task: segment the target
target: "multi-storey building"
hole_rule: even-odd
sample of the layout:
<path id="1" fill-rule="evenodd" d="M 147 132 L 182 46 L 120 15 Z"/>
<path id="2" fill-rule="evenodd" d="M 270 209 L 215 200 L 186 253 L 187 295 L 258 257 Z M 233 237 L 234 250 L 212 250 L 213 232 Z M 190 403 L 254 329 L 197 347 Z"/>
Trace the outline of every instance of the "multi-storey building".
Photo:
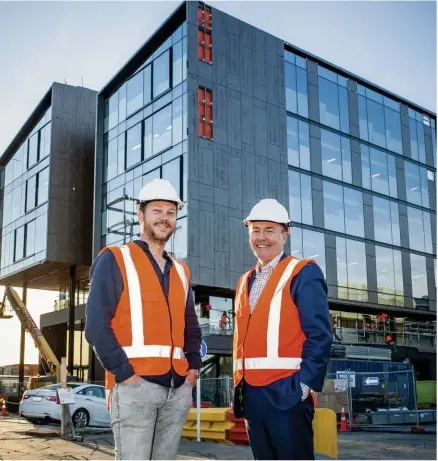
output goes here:
<path id="1" fill-rule="evenodd" d="M 376 346 L 367 358 L 392 357 L 384 338 L 390 330 L 398 346 L 392 359 L 411 359 L 423 376 L 434 375 L 436 302 L 435 285 L 436 235 L 436 115 L 351 73 L 205 4 L 186 1 L 175 11 L 98 94 L 95 170 L 93 258 L 105 245 L 125 243 L 139 234 L 133 202 L 143 184 L 156 177 L 168 178 L 178 190 L 186 205 L 179 215 L 177 231 L 167 248 L 172 254 L 189 262 L 195 301 L 209 348 L 208 362 L 216 374 L 231 372 L 232 301 L 238 277 L 255 264 L 242 221 L 257 201 L 271 196 L 289 207 L 293 225 L 289 249 L 294 256 L 314 258 L 326 274 L 330 307 L 337 340 L 344 345 L 356 346 L 350 357 L 364 353 L 357 345 Z M 93 356 L 90 364 L 91 378 L 102 379 Z M 218 325 L 223 311 L 227 312 L 231 322 L 225 327 Z M 388 314 L 388 320 L 378 324 L 377 314 Z"/>
<path id="2" fill-rule="evenodd" d="M 54 334 L 54 340 L 58 345 L 55 349 L 59 356 L 66 356 L 67 322 L 69 326 L 70 351 L 74 351 L 75 305 L 81 288 L 86 289 L 84 282 L 88 284 L 88 271 L 91 261 L 93 178 L 96 108 L 96 92 L 85 88 L 54 83 L 34 110 L 0 158 L 1 174 L 0 194 L 1 200 L 1 250 L 0 285 L 23 286 L 25 302 L 27 288 L 69 292 L 68 308 L 65 312 L 64 328 Z M 73 373 L 73 352 L 68 355 L 69 370 Z M 21 362 L 24 358 L 24 329 L 22 329 Z M 0 320 L 0 328 L 8 328 L 6 320 Z M 21 369 L 21 379 L 25 370 Z"/>

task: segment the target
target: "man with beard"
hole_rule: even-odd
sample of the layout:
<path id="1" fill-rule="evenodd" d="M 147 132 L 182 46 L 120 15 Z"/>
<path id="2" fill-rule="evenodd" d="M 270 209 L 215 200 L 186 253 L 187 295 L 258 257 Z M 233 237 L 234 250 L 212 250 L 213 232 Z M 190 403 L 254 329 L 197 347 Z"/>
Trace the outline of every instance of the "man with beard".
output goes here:
<path id="1" fill-rule="evenodd" d="M 140 239 L 119 247 L 115 246 L 104 248 L 94 262 L 90 273 L 91 287 L 87 304 L 85 335 L 106 371 L 106 383 L 111 412 L 111 424 L 114 434 L 116 459 L 175 459 L 183 427 L 192 403 L 192 390 L 202 364 L 200 356 L 201 333 L 191 293 L 189 269 L 186 265 L 171 258 L 164 250 L 167 242 L 175 231 L 177 212 L 183 205 L 174 188 L 167 180 L 156 179 L 142 187 L 137 204 L 137 213 L 141 230 Z"/>

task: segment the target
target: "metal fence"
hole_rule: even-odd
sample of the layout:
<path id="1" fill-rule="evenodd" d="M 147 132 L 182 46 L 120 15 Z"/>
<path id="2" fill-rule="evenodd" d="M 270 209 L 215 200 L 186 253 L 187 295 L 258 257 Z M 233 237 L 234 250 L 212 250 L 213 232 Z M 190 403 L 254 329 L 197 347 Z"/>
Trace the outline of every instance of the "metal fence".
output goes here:
<path id="1" fill-rule="evenodd" d="M 201 402 L 202 406 L 217 407 L 224 408 L 231 407 L 234 395 L 233 378 L 228 376 L 217 378 L 201 378 Z M 193 391 L 194 402 L 196 402 L 196 396 L 197 388 L 195 387 Z"/>
<path id="2" fill-rule="evenodd" d="M 380 426 L 418 425 L 423 416 L 417 409 L 415 378 L 412 370 L 373 372 L 357 372 L 350 369 L 326 375 L 323 392 L 318 395 L 318 408 L 331 408 L 337 414 L 339 423 L 342 409 L 344 409 L 349 427 Z"/>

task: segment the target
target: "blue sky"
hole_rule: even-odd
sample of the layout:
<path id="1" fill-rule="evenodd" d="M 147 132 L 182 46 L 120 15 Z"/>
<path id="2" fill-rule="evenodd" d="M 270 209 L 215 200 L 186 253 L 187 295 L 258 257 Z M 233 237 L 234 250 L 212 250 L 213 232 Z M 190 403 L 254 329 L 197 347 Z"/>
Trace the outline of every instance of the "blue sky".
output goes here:
<path id="1" fill-rule="evenodd" d="M 4 150 L 53 81 L 67 82 L 74 85 L 82 85 L 99 91 L 134 52 L 176 7 L 179 2 L 162 1 L 158 2 L 0 2 L 0 153 Z M 215 1 L 212 5 L 253 25 L 267 31 L 436 112 L 436 2 L 333 2 L 329 1 L 317 2 L 257 2 L 249 1 L 231 2 Z"/>
<path id="2" fill-rule="evenodd" d="M 0 154 L 2 153 L 50 86 L 53 81 L 65 82 L 100 90 L 118 70 L 177 6 L 179 2 L 170 1 L 150 2 L 15 2 L 0 2 Z M 436 2 L 326 2 L 254 2 L 250 1 L 230 2 L 215 1 L 209 3 L 222 10 L 371 81 L 436 113 Z M 8 325 L 0 324 L 0 364 L 11 363 L 18 361 L 19 323 L 13 318 Z M 29 308 L 39 323 L 39 314 L 52 309 L 54 296 L 48 292 L 45 297 L 29 301 Z M 32 342 L 28 341 L 26 361 L 37 361 Z"/>

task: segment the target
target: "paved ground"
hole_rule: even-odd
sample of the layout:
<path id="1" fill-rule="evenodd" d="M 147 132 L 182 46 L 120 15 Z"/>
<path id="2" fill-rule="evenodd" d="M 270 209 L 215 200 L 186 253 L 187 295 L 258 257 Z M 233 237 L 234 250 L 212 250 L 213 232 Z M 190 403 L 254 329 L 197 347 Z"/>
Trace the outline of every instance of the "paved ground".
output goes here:
<path id="1" fill-rule="evenodd" d="M 31 435 L 34 431 L 35 426 L 19 418 L 0 417 L 0 460 L 7 459 L 21 459 L 25 460 L 34 459 L 83 460 L 114 459 L 112 435 L 107 433 L 88 435 L 84 435 L 84 442 L 78 443 L 63 440 L 50 434 L 59 431 L 57 427 L 38 428 L 39 436 Z M 356 432 L 339 434 L 339 459 L 410 459 L 421 460 L 436 459 L 436 435 L 374 433 Z M 180 446 L 178 459 L 221 459 L 225 460 L 238 459 L 244 460 L 253 459 L 249 447 L 205 442 L 199 443 L 182 440 Z"/>

